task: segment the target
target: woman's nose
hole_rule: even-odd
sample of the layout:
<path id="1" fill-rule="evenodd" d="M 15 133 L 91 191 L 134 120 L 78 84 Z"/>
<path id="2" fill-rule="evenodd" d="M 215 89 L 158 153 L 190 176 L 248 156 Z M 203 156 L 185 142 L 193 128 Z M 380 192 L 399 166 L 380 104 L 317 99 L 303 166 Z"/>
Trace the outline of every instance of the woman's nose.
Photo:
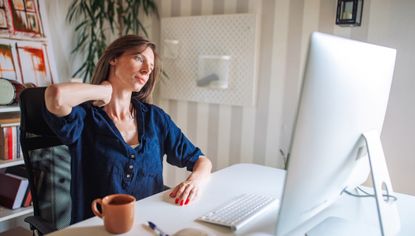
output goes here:
<path id="1" fill-rule="evenodd" d="M 142 64 L 140 69 L 140 73 L 145 74 L 147 74 L 149 71 L 149 66 L 147 61 L 145 59 Z"/>

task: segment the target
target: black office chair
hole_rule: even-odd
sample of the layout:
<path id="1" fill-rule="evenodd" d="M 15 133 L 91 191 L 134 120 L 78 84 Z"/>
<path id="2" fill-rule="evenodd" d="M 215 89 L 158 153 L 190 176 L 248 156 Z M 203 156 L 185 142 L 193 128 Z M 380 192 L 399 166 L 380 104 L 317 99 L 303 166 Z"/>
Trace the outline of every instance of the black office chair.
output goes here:
<path id="1" fill-rule="evenodd" d="M 70 180 L 71 175 L 70 170 L 70 154 L 67 146 L 62 143 L 50 129 L 42 117 L 42 109 L 45 105 L 44 99 L 45 87 L 29 88 L 22 91 L 20 95 L 21 123 L 20 127 L 21 133 L 20 138 L 25 164 L 28 174 L 33 203 L 34 212 L 34 216 L 30 216 L 25 219 L 30 225 L 33 232 L 41 235 L 46 234 L 70 225 L 71 213 Z"/>

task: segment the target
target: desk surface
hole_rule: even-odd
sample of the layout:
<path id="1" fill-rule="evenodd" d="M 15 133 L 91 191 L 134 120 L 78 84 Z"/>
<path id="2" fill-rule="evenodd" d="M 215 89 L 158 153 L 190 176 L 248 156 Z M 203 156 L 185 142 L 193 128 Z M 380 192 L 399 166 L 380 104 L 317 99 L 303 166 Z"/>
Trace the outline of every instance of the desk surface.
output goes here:
<path id="1" fill-rule="evenodd" d="M 167 192 L 160 193 L 136 202 L 135 221 L 132 230 L 122 235 L 144 235 L 154 236 L 153 232 L 146 226 L 146 221 L 152 221 L 167 233 L 172 234 L 185 227 L 199 228 L 217 235 L 244 235 L 253 232 L 261 232 L 274 233 L 277 216 L 277 209 L 271 209 L 235 233 L 226 228 L 206 223 L 195 221 L 195 219 L 212 209 L 238 195 L 251 192 L 272 195 L 279 198 L 282 193 L 282 188 L 285 175 L 285 171 L 279 169 L 252 164 L 237 164 L 213 173 L 197 201 L 187 206 L 179 207 L 167 201 Z M 374 200 L 360 199 L 345 196 L 317 218 L 324 218 L 325 214 L 337 215 L 352 219 L 359 219 L 376 224 L 376 212 Z M 398 194 L 398 207 L 401 218 L 401 231 L 399 235 L 415 235 L 415 225 L 412 221 L 415 217 L 415 197 L 403 194 Z M 102 220 L 96 216 L 51 234 L 55 236 L 78 235 L 111 235 L 104 230 Z"/>

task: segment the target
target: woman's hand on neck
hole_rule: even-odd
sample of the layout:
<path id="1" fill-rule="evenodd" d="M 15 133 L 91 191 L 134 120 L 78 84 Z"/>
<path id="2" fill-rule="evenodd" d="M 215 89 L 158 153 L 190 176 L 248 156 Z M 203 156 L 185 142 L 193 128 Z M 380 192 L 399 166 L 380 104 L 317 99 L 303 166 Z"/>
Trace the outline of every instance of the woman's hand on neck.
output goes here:
<path id="1" fill-rule="evenodd" d="M 131 102 L 132 91 L 126 91 L 128 90 L 121 89 L 116 86 L 113 85 L 113 87 L 111 99 L 108 104 L 104 106 L 104 109 L 107 113 L 114 121 L 118 121 L 131 120 L 135 116 Z"/>

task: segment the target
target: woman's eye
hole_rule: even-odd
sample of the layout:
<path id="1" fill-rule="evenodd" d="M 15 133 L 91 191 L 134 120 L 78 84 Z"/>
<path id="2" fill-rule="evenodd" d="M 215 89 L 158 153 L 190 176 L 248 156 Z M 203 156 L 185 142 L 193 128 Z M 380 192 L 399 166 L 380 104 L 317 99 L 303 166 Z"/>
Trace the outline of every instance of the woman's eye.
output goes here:
<path id="1" fill-rule="evenodd" d="M 134 59 L 139 62 L 142 63 L 144 62 L 144 57 L 141 55 L 139 54 L 135 56 Z"/>

